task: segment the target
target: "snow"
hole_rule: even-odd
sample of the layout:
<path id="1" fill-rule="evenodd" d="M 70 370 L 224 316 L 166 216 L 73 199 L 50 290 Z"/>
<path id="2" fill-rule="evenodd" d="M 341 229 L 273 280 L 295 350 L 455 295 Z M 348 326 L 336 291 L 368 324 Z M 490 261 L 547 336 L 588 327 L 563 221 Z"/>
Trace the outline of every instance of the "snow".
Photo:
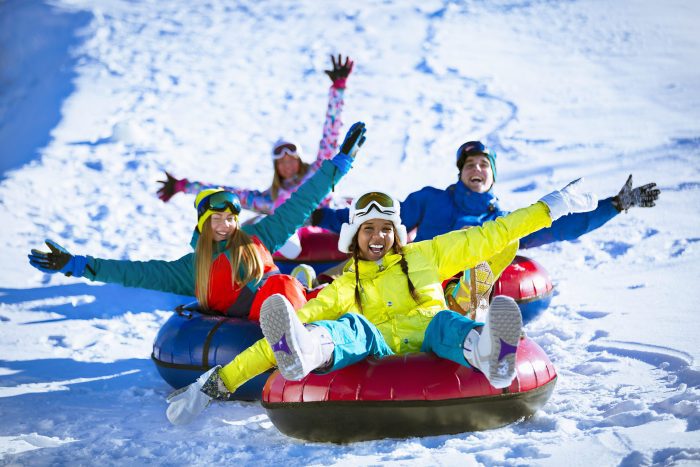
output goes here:
<path id="1" fill-rule="evenodd" d="M 87 0 L 7 0 L 0 3 L 0 257 L 0 463 L 4 465 L 119 464 L 210 465 L 233 461 L 240 465 L 697 465 L 700 461 L 700 316 L 698 312 L 700 268 L 700 36 L 696 30 L 700 3 L 691 0 L 602 2 L 594 0 L 402 1 L 309 1 L 223 2 Z M 556 291 L 549 311 L 526 327 L 529 335 L 548 353 L 560 375 L 552 399 L 531 419 L 486 432 L 338 445 L 305 443 L 279 434 L 257 403 L 214 404 L 191 426 L 173 427 L 164 416 L 169 389 L 149 359 L 153 338 L 174 307 L 190 298 L 42 274 L 30 267 L 25 256 L 49 237 L 75 253 L 109 258 L 174 259 L 187 252 L 194 219 L 191 195 L 178 195 L 165 205 L 154 196 L 163 170 L 192 179 L 264 189 L 271 179 L 270 146 L 280 136 L 297 139 L 310 159 L 318 144 L 329 82 L 324 73 L 331 53 L 345 53 L 357 61 L 348 83 L 343 131 L 356 120 L 367 122 L 367 142 L 350 173 L 336 189 L 347 196 L 376 187 L 403 196 L 425 185 L 444 187 L 455 180 L 454 150 L 467 139 L 482 139 L 498 151 L 497 195 L 508 210 L 527 204 L 580 176 L 602 198 L 616 194 L 631 172 L 636 185 L 656 181 L 663 192 L 655 209 L 634 209 L 578 240 L 525 251 L 551 273 Z"/>

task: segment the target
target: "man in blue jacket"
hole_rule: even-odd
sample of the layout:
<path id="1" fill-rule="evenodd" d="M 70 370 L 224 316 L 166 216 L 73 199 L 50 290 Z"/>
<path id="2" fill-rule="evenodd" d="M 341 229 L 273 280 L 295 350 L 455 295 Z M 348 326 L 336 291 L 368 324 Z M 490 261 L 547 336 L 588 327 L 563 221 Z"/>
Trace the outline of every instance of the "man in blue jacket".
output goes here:
<path id="1" fill-rule="evenodd" d="M 498 200 L 492 189 L 496 179 L 496 153 L 477 141 L 469 141 L 459 147 L 456 156 L 459 180 L 445 189 L 426 187 L 410 194 L 400 205 L 401 221 L 409 231 L 416 229 L 415 241 L 425 240 L 450 231 L 480 224 L 506 214 L 498 205 Z M 554 222 L 551 227 L 536 232 L 520 240 L 520 248 L 530 248 L 557 241 L 571 240 L 600 227 L 623 211 L 635 206 L 644 207 L 653 207 L 660 193 L 654 182 L 636 188 L 632 188 L 632 176 L 630 175 L 620 192 L 615 196 L 599 201 L 597 208 L 590 212 L 571 214 Z M 348 222 L 348 209 L 321 208 L 312 215 L 312 224 L 338 233 L 343 222 Z"/>
<path id="2" fill-rule="evenodd" d="M 500 207 L 492 189 L 496 179 L 496 153 L 477 141 L 469 141 L 460 146 L 456 154 L 456 164 L 459 171 L 459 180 L 445 189 L 426 187 L 410 194 L 400 205 L 401 220 L 409 232 L 415 229 L 415 241 L 427 240 L 450 231 L 479 225 L 506 214 Z M 553 222 L 551 226 L 528 235 L 497 259 L 478 265 L 473 271 L 466 271 L 459 281 L 447 286 L 446 293 L 448 302 L 453 310 L 463 313 L 473 313 L 477 317 L 482 304 L 487 304 L 492 285 L 515 254 L 517 248 L 530 248 L 557 241 L 573 240 L 600 227 L 623 211 L 635 206 L 644 207 L 653 207 L 660 193 L 654 182 L 636 188 L 632 187 L 631 174 L 619 193 L 615 196 L 599 201 L 597 208 L 592 211 L 567 215 Z M 315 211 L 311 223 L 338 233 L 343 222 L 348 222 L 348 209 L 323 208 Z M 339 271 L 332 269 L 323 273 L 324 281 L 333 276 Z M 471 283 L 472 275 L 476 280 L 476 284 Z"/>

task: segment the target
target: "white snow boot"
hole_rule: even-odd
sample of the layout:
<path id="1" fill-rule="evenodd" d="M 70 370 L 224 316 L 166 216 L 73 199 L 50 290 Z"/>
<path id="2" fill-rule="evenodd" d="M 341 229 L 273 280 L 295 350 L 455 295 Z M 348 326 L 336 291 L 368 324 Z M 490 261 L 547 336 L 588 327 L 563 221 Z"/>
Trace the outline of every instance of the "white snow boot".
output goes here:
<path id="1" fill-rule="evenodd" d="M 485 325 L 481 331 L 471 330 L 464 340 L 463 347 L 463 352 L 466 359 L 472 366 L 480 370 L 487 378 L 492 386 L 499 388 L 504 388 L 510 385 L 515 376 L 515 362 L 516 352 L 522 329 L 522 318 L 519 307 L 512 298 L 504 296 L 498 296 L 494 298 L 486 317 Z"/>
<path id="2" fill-rule="evenodd" d="M 261 308 L 260 323 L 263 334 L 271 346 L 278 364 L 278 369 L 285 379 L 292 380 L 300 380 L 312 371 L 330 362 L 333 355 L 334 346 L 328 331 L 324 327 L 311 325 L 307 327 L 300 321 L 290 302 L 282 294 L 273 294 L 265 300 Z"/>

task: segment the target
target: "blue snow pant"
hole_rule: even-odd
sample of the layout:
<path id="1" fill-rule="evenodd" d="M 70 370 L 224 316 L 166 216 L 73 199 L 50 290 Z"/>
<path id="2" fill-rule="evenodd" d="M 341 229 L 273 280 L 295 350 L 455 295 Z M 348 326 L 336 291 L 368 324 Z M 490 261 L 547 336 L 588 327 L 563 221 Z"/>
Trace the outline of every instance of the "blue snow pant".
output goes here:
<path id="1" fill-rule="evenodd" d="M 327 329 L 335 346 L 332 366 L 328 366 L 317 372 L 324 373 L 340 369 L 358 362 L 369 356 L 380 358 L 394 354 L 377 327 L 363 316 L 355 313 L 348 313 L 341 316 L 338 320 L 330 321 L 318 321 L 311 323 Z M 484 324 L 472 320 L 452 311 L 444 310 L 433 316 L 426 330 L 421 348 L 422 352 L 432 352 L 442 358 L 448 359 L 465 366 L 469 366 L 463 354 L 463 342 L 468 333 L 474 328 Z"/>

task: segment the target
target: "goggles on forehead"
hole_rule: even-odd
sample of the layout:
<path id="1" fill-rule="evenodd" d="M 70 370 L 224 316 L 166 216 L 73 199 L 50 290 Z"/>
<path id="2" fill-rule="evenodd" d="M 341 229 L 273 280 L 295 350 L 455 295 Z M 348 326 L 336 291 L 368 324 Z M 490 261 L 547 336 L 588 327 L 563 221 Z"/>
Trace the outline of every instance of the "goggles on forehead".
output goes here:
<path id="1" fill-rule="evenodd" d="M 487 148 L 484 144 L 479 141 L 468 141 L 460 146 L 456 154 L 457 166 L 461 171 L 467 157 L 477 155 L 482 155 L 488 158 L 492 167 L 491 168 L 495 171 L 494 161 L 496 156 L 494 152 Z"/>
<path id="2" fill-rule="evenodd" d="M 200 217 L 209 210 L 220 212 L 222 212 L 228 209 L 235 215 L 239 214 L 241 210 L 241 206 L 240 201 L 237 195 L 228 191 L 219 191 L 203 198 L 197 207 L 198 218 Z"/>
<path id="3" fill-rule="evenodd" d="M 299 153 L 296 145 L 292 143 L 284 143 L 279 145 L 274 148 L 272 154 L 273 160 L 277 160 L 282 158 L 287 155 L 299 157 Z"/>
<path id="4" fill-rule="evenodd" d="M 396 208 L 395 203 L 392 197 L 384 193 L 378 192 L 370 192 L 360 197 L 355 203 L 355 217 L 360 217 L 368 214 L 373 209 L 375 209 L 381 213 L 388 215 L 392 215 L 396 213 Z"/>

